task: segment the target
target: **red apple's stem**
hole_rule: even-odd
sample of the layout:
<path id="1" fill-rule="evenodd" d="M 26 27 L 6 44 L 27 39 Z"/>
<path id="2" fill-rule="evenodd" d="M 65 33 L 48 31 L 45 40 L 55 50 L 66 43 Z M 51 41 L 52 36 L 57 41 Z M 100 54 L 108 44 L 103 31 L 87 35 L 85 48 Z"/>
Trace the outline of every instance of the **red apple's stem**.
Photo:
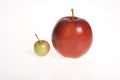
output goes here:
<path id="1" fill-rule="evenodd" d="M 74 21 L 74 12 L 73 8 L 71 9 L 72 13 L 72 21 Z"/>
<path id="2" fill-rule="evenodd" d="M 40 44 L 40 40 L 36 33 L 35 34 L 35 35 L 39 42 Z"/>

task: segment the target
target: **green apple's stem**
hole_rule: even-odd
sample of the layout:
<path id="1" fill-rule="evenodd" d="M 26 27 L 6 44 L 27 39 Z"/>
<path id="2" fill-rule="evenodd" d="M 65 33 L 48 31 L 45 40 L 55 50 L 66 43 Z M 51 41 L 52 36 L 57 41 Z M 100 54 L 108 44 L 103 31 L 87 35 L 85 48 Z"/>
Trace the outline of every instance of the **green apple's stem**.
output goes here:
<path id="1" fill-rule="evenodd" d="M 73 8 L 71 9 L 72 13 L 72 21 L 74 21 L 74 12 Z"/>
<path id="2" fill-rule="evenodd" d="M 35 35 L 39 42 L 40 44 L 40 40 L 36 33 L 35 34 Z"/>

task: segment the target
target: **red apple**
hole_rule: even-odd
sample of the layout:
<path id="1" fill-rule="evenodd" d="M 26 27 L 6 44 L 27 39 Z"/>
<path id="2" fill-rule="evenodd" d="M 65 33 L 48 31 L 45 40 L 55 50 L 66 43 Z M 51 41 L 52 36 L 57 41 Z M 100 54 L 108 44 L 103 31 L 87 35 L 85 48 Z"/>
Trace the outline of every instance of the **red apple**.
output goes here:
<path id="1" fill-rule="evenodd" d="M 84 19 L 77 17 L 74 16 L 73 9 L 72 10 L 72 16 L 63 17 L 58 21 L 53 30 L 52 35 L 52 42 L 54 47 L 59 53 L 65 57 L 76 58 L 77 58 L 85 54 L 89 49 L 91 45 L 93 36 L 92 34 L 92 30 L 88 22 Z"/>

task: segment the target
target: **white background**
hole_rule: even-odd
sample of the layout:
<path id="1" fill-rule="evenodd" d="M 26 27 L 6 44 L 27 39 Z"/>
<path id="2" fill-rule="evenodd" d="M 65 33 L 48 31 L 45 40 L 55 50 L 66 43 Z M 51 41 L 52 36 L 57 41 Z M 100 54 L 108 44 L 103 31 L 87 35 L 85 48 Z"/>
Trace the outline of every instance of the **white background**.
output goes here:
<path id="1" fill-rule="evenodd" d="M 0 80 L 120 80 L 120 1 L 118 0 L 0 0 Z M 71 14 L 71 8 L 74 8 L 75 17 L 76 16 L 86 19 L 90 24 L 92 28 L 93 32 L 93 42 L 91 47 L 89 51 L 83 56 L 77 59 L 74 59 L 64 58 L 58 54 L 55 50 L 52 45 L 51 38 L 51 34 L 54 27 L 59 18 L 63 17 L 64 16 L 70 16 Z M 50 44 L 51 48 L 49 53 L 48 55 L 44 57 L 40 57 L 35 54 L 33 48 L 34 43 L 37 40 L 33 33 L 37 33 L 41 40 L 42 39 L 47 40 Z"/>

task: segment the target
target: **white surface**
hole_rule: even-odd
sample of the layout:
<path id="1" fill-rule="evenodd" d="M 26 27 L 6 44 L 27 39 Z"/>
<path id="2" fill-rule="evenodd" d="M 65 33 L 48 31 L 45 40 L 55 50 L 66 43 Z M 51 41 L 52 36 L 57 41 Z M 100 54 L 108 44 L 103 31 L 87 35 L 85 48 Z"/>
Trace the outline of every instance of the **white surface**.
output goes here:
<path id="1" fill-rule="evenodd" d="M 0 80 L 120 80 L 120 4 L 119 6 L 120 1 L 118 0 L 63 0 L 0 0 Z M 71 15 L 71 8 L 74 8 L 75 15 L 82 18 L 86 19 L 90 24 L 92 28 L 93 32 L 93 43 L 90 50 L 83 56 L 77 59 L 73 59 L 63 58 L 56 52 L 52 45 L 51 40 L 51 36 L 52 30 L 58 19 L 64 16 L 68 16 Z M 33 48 L 34 42 L 37 40 L 33 33 L 37 33 L 40 38 L 40 39 L 44 39 L 48 41 L 51 45 L 51 49 L 48 55 L 47 56 L 42 58 L 34 54 Z"/>

